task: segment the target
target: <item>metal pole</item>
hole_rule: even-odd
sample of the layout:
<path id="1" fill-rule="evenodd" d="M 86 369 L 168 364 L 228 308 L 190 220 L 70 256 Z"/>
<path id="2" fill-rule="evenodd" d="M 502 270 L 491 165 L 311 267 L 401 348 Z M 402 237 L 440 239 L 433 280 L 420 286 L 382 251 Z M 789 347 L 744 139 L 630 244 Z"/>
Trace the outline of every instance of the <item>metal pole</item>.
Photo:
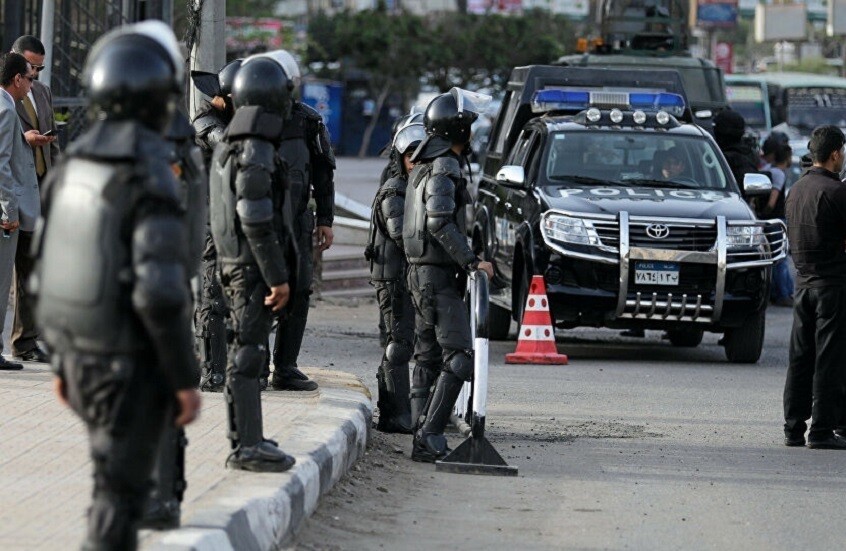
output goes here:
<path id="1" fill-rule="evenodd" d="M 55 0 L 42 0 L 42 15 L 41 22 L 40 37 L 45 49 L 45 55 L 44 68 L 39 77 L 40 82 L 49 87 L 51 86 L 51 79 L 53 56 L 54 28 L 55 12 Z"/>
<path id="2" fill-rule="evenodd" d="M 190 58 L 190 69 L 211 72 L 218 72 L 226 62 L 225 32 L 226 0 L 193 0 L 194 9 L 201 8 L 199 35 L 193 47 Z M 190 85 L 189 102 L 189 114 L 193 118 L 205 97 L 194 87 Z"/>

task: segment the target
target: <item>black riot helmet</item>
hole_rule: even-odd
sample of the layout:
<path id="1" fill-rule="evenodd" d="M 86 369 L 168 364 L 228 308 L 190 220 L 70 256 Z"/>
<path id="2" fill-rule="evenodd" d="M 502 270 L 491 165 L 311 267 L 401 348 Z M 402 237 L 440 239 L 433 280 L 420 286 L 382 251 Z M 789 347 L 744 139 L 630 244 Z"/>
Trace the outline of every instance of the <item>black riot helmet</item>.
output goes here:
<path id="1" fill-rule="evenodd" d="M 454 144 L 464 144 L 469 142 L 472 124 L 484 110 L 491 101 L 491 97 L 483 94 L 474 93 L 458 88 L 452 88 L 450 92 L 439 95 L 429 103 L 426 109 L 423 120 L 427 133 L 445 138 Z"/>
<path id="2" fill-rule="evenodd" d="M 176 108 L 176 101 L 181 91 L 183 68 L 175 36 L 170 28 L 160 21 L 149 20 L 141 23 L 121 27 L 101 37 L 94 45 L 86 62 L 83 81 L 90 101 L 89 116 L 97 120 L 134 120 L 155 131 L 162 132 L 167 127 Z"/>
<path id="3" fill-rule="evenodd" d="M 231 94 L 233 87 L 236 75 L 242 64 L 243 60 L 239 58 L 232 61 L 225 65 L 218 73 L 219 89 L 219 95 L 225 97 Z"/>
<path id="4" fill-rule="evenodd" d="M 294 80 L 290 78 L 281 64 L 271 56 L 266 54 L 261 54 L 247 58 L 243 62 L 235 77 L 232 92 L 233 103 L 236 108 L 247 106 L 260 106 L 287 119 L 291 113 L 295 85 Z"/>

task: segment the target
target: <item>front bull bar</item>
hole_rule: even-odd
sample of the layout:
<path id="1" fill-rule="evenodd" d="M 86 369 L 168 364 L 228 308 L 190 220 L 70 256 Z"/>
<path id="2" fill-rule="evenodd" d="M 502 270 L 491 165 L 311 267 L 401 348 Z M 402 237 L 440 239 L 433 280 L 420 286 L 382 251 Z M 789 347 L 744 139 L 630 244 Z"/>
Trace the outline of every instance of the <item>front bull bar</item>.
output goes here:
<path id="1" fill-rule="evenodd" d="M 470 436 L 444 458 L 436 462 L 436 471 L 464 474 L 475 474 L 509 476 L 517 476 L 518 467 L 508 465 L 485 436 L 486 401 L 488 382 L 488 315 L 489 301 L 488 278 L 484 272 L 477 270 L 471 276 L 470 296 L 471 306 L 471 326 L 475 329 L 474 342 L 474 371 L 472 383 L 472 412 L 470 422 Z"/>

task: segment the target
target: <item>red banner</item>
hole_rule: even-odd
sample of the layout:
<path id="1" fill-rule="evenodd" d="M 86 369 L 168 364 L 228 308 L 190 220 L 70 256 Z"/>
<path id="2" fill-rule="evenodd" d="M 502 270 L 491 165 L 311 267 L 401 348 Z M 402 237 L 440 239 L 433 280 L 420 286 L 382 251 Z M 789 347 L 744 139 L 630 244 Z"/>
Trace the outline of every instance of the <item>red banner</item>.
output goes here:
<path id="1" fill-rule="evenodd" d="M 734 61 L 733 48 L 733 44 L 726 42 L 716 42 L 713 49 L 712 56 L 716 65 L 726 74 L 730 74 L 733 73 L 733 65 Z"/>

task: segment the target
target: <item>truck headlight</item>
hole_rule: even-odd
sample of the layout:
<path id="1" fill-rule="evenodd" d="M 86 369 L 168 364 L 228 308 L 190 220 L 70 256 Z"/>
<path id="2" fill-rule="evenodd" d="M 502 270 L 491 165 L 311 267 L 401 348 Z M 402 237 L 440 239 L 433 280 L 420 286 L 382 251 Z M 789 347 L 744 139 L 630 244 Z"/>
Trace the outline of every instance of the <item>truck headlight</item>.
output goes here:
<path id="1" fill-rule="evenodd" d="M 726 242 L 727 248 L 732 248 L 753 247 L 767 245 L 767 241 L 763 232 L 763 228 L 759 226 L 728 226 L 726 229 Z"/>
<path id="2" fill-rule="evenodd" d="M 600 239 L 592 223 L 579 218 L 556 214 L 546 216 L 542 224 L 542 230 L 547 238 L 561 242 L 574 244 L 599 246 L 601 243 Z"/>

